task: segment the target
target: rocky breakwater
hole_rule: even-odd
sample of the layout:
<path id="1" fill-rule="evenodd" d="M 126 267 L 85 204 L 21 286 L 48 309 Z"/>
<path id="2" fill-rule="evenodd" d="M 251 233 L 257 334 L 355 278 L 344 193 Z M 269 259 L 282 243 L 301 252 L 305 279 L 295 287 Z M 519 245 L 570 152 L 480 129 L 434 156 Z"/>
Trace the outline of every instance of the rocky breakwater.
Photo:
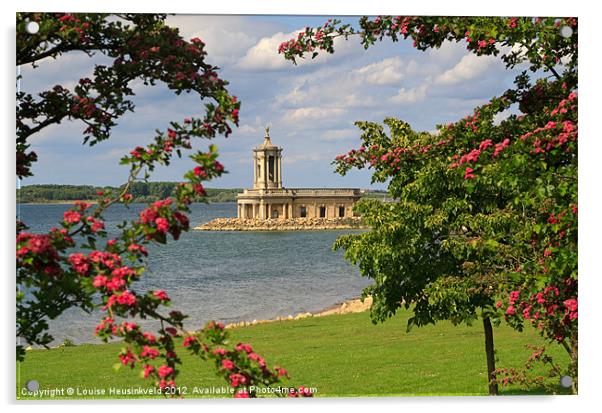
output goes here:
<path id="1" fill-rule="evenodd" d="M 264 220 L 258 219 L 217 218 L 193 229 L 204 231 L 283 231 L 306 230 L 327 230 L 350 229 L 367 229 L 360 217 L 348 217 L 344 218 L 299 218 L 277 219 L 268 219 Z"/>

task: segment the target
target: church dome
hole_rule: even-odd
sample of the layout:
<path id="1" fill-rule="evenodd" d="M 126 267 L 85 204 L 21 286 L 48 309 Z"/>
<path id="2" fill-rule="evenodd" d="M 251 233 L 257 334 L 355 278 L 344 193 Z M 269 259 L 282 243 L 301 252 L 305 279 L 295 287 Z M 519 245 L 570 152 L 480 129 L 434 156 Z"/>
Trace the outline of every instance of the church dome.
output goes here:
<path id="1" fill-rule="evenodd" d="M 262 144 L 257 147 L 257 149 L 261 150 L 270 149 L 279 149 L 271 142 L 269 134 L 269 127 L 266 127 L 265 134 L 264 142 Z"/>

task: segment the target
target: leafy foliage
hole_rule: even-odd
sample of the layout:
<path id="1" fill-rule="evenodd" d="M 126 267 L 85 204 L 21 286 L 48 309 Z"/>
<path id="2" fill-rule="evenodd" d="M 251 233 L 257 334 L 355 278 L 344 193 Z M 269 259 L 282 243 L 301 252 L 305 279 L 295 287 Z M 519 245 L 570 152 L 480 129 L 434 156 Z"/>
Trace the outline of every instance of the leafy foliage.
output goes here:
<path id="1" fill-rule="evenodd" d="M 360 30 L 331 19 L 319 28 L 306 28 L 297 38 L 281 44 L 279 52 L 293 62 L 310 54 L 314 58 L 319 51 L 334 52 L 334 38 L 358 35 L 365 49 L 386 38 L 396 41 L 411 38 L 419 51 L 440 47 L 445 41 L 466 42 L 468 50 L 478 55 L 500 56 L 508 68 L 527 63 L 530 69 L 516 77 L 515 86 L 455 123 L 438 126 L 438 133 L 416 132 L 405 122 L 391 118 L 384 121 L 389 130 L 374 122 L 356 122 L 362 133 L 360 147 L 335 159 L 336 170 L 343 175 L 352 168 L 372 168 L 372 182 L 387 182 L 390 195 L 399 201 L 392 204 L 363 201 L 356 207 L 373 231 L 339 238 L 334 247 L 344 249 L 346 258 L 359 266 L 361 273 L 375 281 L 363 293 L 373 297 L 372 316 L 374 322 L 387 320 L 401 305 L 414 310 L 408 328 L 447 319 L 455 323 L 471 322 L 478 317 L 498 322 L 503 318 L 520 331 L 525 323 L 533 324 L 547 338 L 564 346 L 571 357 L 568 373 L 577 377 L 577 37 L 577 19 L 521 18 L 379 16 L 360 19 Z M 495 116 L 516 105 L 521 113 L 511 115 L 500 123 L 494 122 Z M 551 73 L 551 77 L 541 77 L 541 71 Z M 566 37 L 561 34 L 561 26 L 565 26 Z"/>
<path id="2" fill-rule="evenodd" d="M 189 230 L 189 204 L 205 199 L 206 193 L 202 183 L 220 176 L 226 171 L 218 159 L 217 147 L 211 144 L 207 151 L 193 150 L 193 138 L 212 139 L 219 134 L 230 135 L 232 124 L 237 125 L 240 102 L 225 89 L 227 82 L 218 78 L 216 67 L 207 63 L 204 43 L 198 37 L 185 42 L 176 29 L 164 24 L 165 15 L 140 14 L 117 14 L 17 13 L 17 64 L 35 64 L 48 57 L 57 58 L 68 52 L 102 53 L 113 60 L 111 66 L 95 65 L 92 78 L 81 78 L 72 91 L 60 84 L 35 96 L 22 92 L 17 93 L 17 177 L 32 176 L 31 166 L 38 156 L 29 150 L 28 138 L 49 126 L 71 118 L 85 123 L 84 142 L 93 145 L 109 138 L 118 118 L 126 112 L 133 110 L 131 82 L 139 78 L 146 86 L 161 81 L 177 94 L 193 92 L 206 102 L 203 115 L 171 122 L 165 131 L 157 130 L 153 140 L 144 147 L 139 146 L 121 158 L 121 164 L 129 168 L 128 182 L 118 188 L 105 188 L 96 192 L 96 206 L 80 201 L 66 211 L 61 222 L 47 233 L 37 234 L 29 232 L 26 223 L 16 222 L 17 272 L 17 360 L 25 358 L 24 343 L 47 346 L 53 339 L 48 333 L 48 320 L 56 318 L 69 308 L 78 307 L 86 311 L 100 307 L 107 314 L 96 328 L 96 335 L 105 340 L 120 339 L 125 346 L 119 355 L 120 365 L 131 367 L 140 366 L 143 377 L 152 379 L 166 395 L 178 396 L 175 382 L 181 361 L 176 352 L 174 337 L 189 334 L 184 328 L 185 314 L 177 310 L 166 311 L 172 301 L 163 290 L 135 291 L 132 284 L 144 275 L 148 243 L 166 244 L 171 236 L 176 241 L 182 232 Z M 174 186 L 158 184 L 154 187 L 164 197 L 148 205 L 137 218 L 122 223 L 119 237 L 107 240 L 103 214 L 113 203 L 122 202 L 127 206 L 134 200 L 133 189 L 141 189 L 137 182 L 146 180 L 157 165 L 169 165 L 174 154 L 180 158 L 185 151 L 191 151 L 190 158 L 196 166 L 185 174 L 183 181 Z M 280 376 L 265 368 L 244 370 L 250 383 L 278 381 Z M 157 335 L 142 329 L 128 318 L 151 318 L 159 321 L 161 326 Z M 27 34 L 25 27 L 29 21 L 36 21 L 41 27 L 36 35 Z M 238 349 L 229 352 L 232 358 L 243 357 Z M 230 385 L 235 386 L 229 377 L 225 377 Z"/>

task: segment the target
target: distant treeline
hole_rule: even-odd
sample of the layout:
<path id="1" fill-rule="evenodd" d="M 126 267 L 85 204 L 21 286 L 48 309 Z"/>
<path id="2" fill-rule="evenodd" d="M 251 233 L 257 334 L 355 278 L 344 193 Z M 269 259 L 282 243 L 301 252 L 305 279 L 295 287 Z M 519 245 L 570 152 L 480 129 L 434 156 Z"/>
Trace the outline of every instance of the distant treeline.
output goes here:
<path id="1" fill-rule="evenodd" d="M 17 202 L 22 203 L 52 203 L 65 202 L 80 200 L 93 200 L 97 198 L 97 191 L 116 191 L 120 188 L 108 186 L 100 187 L 88 185 L 62 185 L 48 184 L 46 185 L 27 185 L 17 190 Z M 179 183 L 175 182 L 134 182 L 130 187 L 129 191 L 133 196 L 133 202 L 138 202 L 142 203 L 151 202 L 169 197 L 172 194 L 174 187 Z M 206 188 L 208 202 L 234 202 L 238 193 L 242 193 L 243 189 L 238 188 L 226 189 Z M 366 190 L 362 197 L 371 198 L 385 198 L 387 193 L 380 190 Z"/>
<path id="2" fill-rule="evenodd" d="M 27 185 L 17 190 L 17 202 L 22 203 L 51 203 L 64 201 L 87 200 L 93 200 L 97 198 L 97 191 L 116 191 L 120 188 L 107 186 L 99 187 L 88 185 L 59 185 L 49 184 L 47 185 Z M 133 196 L 133 202 L 151 202 L 169 197 L 172 193 L 174 188 L 178 183 L 176 182 L 134 182 L 130 187 L 129 191 Z M 242 192 L 240 188 L 224 189 L 206 188 L 207 196 L 207 200 L 211 202 L 231 202 L 236 201 L 236 194 Z"/>

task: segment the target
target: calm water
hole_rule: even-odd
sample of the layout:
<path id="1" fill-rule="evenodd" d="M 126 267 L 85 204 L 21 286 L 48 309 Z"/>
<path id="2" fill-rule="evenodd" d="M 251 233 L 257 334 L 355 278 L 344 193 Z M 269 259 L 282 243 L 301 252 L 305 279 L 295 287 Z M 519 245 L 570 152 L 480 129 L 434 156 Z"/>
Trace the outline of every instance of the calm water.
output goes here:
<path id="1" fill-rule="evenodd" d="M 254 232 L 214 232 L 192 231 L 182 235 L 179 241 L 172 241 L 163 246 L 151 246 L 147 271 L 143 277 L 135 286 L 134 290 L 165 289 L 172 299 L 174 309 L 179 309 L 190 316 L 186 325 L 187 329 L 199 328 L 208 320 L 216 319 L 226 323 L 235 321 L 273 318 L 306 311 L 314 312 L 344 300 L 358 296 L 369 281 L 360 277 L 358 270 L 343 260 L 342 253 L 332 251 L 331 246 L 338 236 L 350 231 Z M 93 330 L 102 314 L 88 314 L 74 308 L 49 323 L 57 344 L 67 338 L 77 343 L 95 341 Z M 46 231 L 57 224 L 68 205 L 22 205 L 18 208 L 19 218 L 27 224 L 32 232 Z M 235 202 L 205 205 L 193 205 L 190 216 L 193 227 L 217 217 L 229 217 L 237 215 Z M 121 205 L 112 206 L 105 216 L 109 236 L 116 235 L 117 224 L 128 218 L 136 217 L 144 205 L 131 205 L 129 210 Z"/>

